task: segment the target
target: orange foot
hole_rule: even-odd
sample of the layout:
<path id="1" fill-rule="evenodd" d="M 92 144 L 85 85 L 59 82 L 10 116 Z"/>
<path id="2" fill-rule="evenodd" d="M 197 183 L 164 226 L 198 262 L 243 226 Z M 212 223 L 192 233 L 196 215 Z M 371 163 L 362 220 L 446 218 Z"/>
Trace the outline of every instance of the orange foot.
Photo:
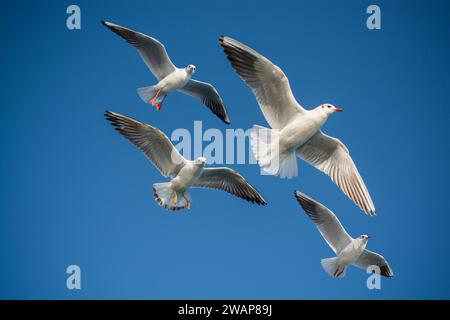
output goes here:
<path id="1" fill-rule="evenodd" d="M 159 111 L 162 107 L 163 102 L 161 102 L 156 105 L 156 109 Z"/>

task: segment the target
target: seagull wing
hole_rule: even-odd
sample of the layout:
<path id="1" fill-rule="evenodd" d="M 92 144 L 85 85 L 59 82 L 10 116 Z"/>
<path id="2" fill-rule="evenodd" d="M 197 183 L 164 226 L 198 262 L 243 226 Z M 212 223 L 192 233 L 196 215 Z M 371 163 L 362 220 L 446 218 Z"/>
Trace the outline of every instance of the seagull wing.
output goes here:
<path id="1" fill-rule="evenodd" d="M 205 168 L 202 174 L 192 186 L 195 187 L 217 189 L 222 190 L 243 199 L 259 205 L 266 205 L 267 203 L 257 190 L 244 178 L 237 172 L 229 168 L 223 167 L 217 168 Z"/>
<path id="2" fill-rule="evenodd" d="M 369 215 L 375 215 L 375 208 L 373 202 L 361 176 L 360 175 L 351 157 L 348 150 L 342 142 L 319 131 L 307 142 L 297 150 L 297 154 L 304 160 L 328 175 L 354 203 Z"/>
<path id="3" fill-rule="evenodd" d="M 306 213 L 316 225 L 319 231 L 333 251 L 337 254 L 347 246 L 352 240 L 352 239 L 343 227 L 338 219 L 333 212 L 320 203 L 306 195 L 296 190 L 295 195 L 297 200 Z"/>
<path id="4" fill-rule="evenodd" d="M 272 62 L 251 48 L 229 37 L 221 37 L 219 40 L 232 66 L 246 84 L 250 86 L 267 121 L 273 129 L 282 129 L 289 120 L 296 115 L 305 111 L 296 100 L 292 93 L 288 79 L 280 68 L 272 63 Z"/>
<path id="5" fill-rule="evenodd" d="M 224 122 L 228 125 L 230 123 L 226 108 L 221 97 L 219 95 L 217 91 L 211 84 L 191 79 L 182 89 L 179 89 L 179 91 L 196 98 L 200 100 L 204 104 L 216 115 Z"/>
<path id="6" fill-rule="evenodd" d="M 178 151 L 164 133 L 157 128 L 151 126 L 126 116 L 109 111 L 105 111 L 105 115 L 106 119 L 111 122 L 115 129 L 129 140 L 143 152 L 147 157 L 159 170 L 163 176 L 175 177 L 187 161 Z"/>
<path id="7" fill-rule="evenodd" d="M 366 249 L 360 256 L 356 262 L 354 264 L 359 267 L 366 270 L 370 266 L 377 265 L 380 269 L 381 275 L 388 277 L 392 277 L 394 275 L 393 271 L 384 257 L 376 253 Z"/>
<path id="8" fill-rule="evenodd" d="M 176 68 L 170 59 L 163 44 L 162 44 L 157 40 L 149 36 L 121 26 L 105 21 L 101 23 L 107 27 L 137 49 L 141 57 L 154 75 L 156 77 L 160 80 L 164 78 L 169 74 L 173 72 Z"/>

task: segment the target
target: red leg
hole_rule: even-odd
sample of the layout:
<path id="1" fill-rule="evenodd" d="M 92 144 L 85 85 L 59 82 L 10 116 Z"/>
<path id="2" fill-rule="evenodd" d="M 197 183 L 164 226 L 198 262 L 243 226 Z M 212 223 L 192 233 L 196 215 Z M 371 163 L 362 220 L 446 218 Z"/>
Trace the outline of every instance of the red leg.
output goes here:
<path id="1" fill-rule="evenodd" d="M 151 105 L 154 106 L 156 105 L 156 102 L 159 95 L 161 91 L 161 89 L 159 89 L 154 97 L 151 101 Z"/>
<path id="2" fill-rule="evenodd" d="M 163 103 L 166 97 L 166 95 L 161 99 L 163 100 L 159 103 L 158 103 L 156 107 L 158 111 L 162 108 Z"/>

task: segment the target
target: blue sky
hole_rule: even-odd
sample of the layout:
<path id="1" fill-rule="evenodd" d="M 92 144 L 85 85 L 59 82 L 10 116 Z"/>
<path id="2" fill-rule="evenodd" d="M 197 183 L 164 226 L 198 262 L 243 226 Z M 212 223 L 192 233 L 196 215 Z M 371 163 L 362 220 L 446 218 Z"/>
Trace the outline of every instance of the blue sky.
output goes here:
<path id="1" fill-rule="evenodd" d="M 448 31 L 450 27 L 450 3 L 443 1 L 377 1 L 382 13 L 382 30 L 370 31 L 365 27 L 367 1 L 242 1 L 238 2 L 184 1 L 157 2 L 147 1 L 77 1 L 82 13 L 82 30 L 69 31 L 65 25 L 67 1 L 31 1 L 3 4 L 1 12 L 2 63 L 0 143 L 3 151 L 0 160 L 0 298 L 42 299 L 115 298 L 163 299 L 206 298 L 338 299 L 450 298 L 448 227 L 450 219 L 445 203 L 449 178 L 447 159 L 450 154 L 448 139 L 450 50 Z M 203 128 L 228 128 L 197 101 L 181 94 L 170 95 L 159 113 L 141 102 L 134 89 L 156 82 L 134 50 L 99 23 L 104 19 L 150 34 L 163 42 L 176 65 L 183 66 L 193 62 L 197 67 L 197 78 L 214 84 L 226 102 L 233 127 L 247 129 L 254 124 L 267 125 L 251 92 L 232 70 L 217 41 L 220 35 L 229 35 L 251 46 L 280 66 L 289 78 L 296 98 L 308 109 L 328 101 L 346 110 L 330 119 L 323 130 L 346 143 L 372 195 L 379 214 L 373 219 L 363 214 L 325 175 L 299 160 L 299 177 L 288 181 L 260 175 L 257 165 L 232 165 L 262 193 L 270 205 L 258 207 L 222 192 L 196 189 L 192 191 L 193 209 L 176 215 L 159 208 L 151 195 L 151 184 L 165 180 L 136 148 L 115 132 L 102 116 L 105 109 L 123 113 L 158 127 L 169 134 L 176 128 L 193 129 L 194 120 L 203 120 Z M 319 200 L 335 212 L 351 235 L 370 234 L 369 248 L 385 255 L 394 270 L 395 278 L 382 280 L 382 290 L 367 290 L 365 271 L 351 267 L 343 281 L 331 278 L 321 269 L 320 260 L 333 254 L 292 196 L 297 189 Z M 73 264 L 81 266 L 82 291 L 66 290 L 66 266 Z"/>

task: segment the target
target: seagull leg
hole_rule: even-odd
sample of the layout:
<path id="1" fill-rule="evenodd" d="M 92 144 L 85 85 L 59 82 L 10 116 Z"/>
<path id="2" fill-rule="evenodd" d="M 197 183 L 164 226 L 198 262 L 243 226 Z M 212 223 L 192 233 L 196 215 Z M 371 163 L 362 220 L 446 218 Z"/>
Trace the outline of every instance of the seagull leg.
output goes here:
<path id="1" fill-rule="evenodd" d="M 159 89 L 156 94 L 151 101 L 151 105 L 154 106 L 156 105 L 158 97 L 161 91 L 161 89 Z"/>
<path id="2" fill-rule="evenodd" d="M 162 105 L 167 95 L 164 95 L 160 103 L 157 104 L 156 109 L 159 111 L 162 107 Z"/>
<path id="3" fill-rule="evenodd" d="M 175 190 L 171 191 L 173 192 L 173 205 L 174 205 L 176 206 L 178 201 L 177 196 L 177 192 Z"/>
<path id="4" fill-rule="evenodd" d="M 185 200 L 186 202 L 186 208 L 189 209 L 190 209 L 190 201 L 187 197 L 186 198 L 184 193 L 183 191 L 182 196 Z"/>

